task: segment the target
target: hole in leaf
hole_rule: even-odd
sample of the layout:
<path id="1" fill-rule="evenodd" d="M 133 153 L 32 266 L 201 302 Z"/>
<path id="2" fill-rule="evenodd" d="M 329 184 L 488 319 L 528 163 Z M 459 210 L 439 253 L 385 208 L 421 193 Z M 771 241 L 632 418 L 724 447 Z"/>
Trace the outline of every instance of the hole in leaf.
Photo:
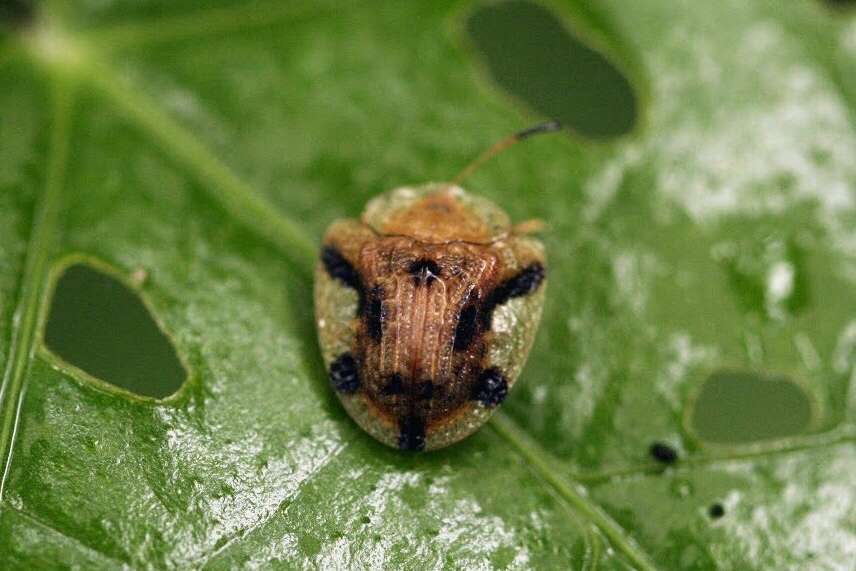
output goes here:
<path id="1" fill-rule="evenodd" d="M 65 269 L 56 283 L 44 336 L 47 347 L 54 353 L 72 365 L 95 377 L 121 388 L 143 396 L 163 398 L 175 393 L 185 381 L 187 374 L 171 342 L 159 328 L 137 294 L 115 278 L 84 264 L 74 264 Z"/>
<path id="2" fill-rule="evenodd" d="M 778 438 L 799 434 L 807 428 L 811 420 L 812 410 L 809 398 L 799 385 L 783 375 L 768 375 L 747 371 L 730 371 L 722 370 L 714 373 L 706 380 L 695 399 L 691 419 L 691 428 L 701 440 L 719 443 L 739 443 Z"/>
<path id="3" fill-rule="evenodd" d="M 582 135 L 592 137 L 614 137 L 632 131 L 637 119 L 637 97 L 628 78 L 600 53 L 587 46 L 567 30 L 561 20 L 544 7 L 530 1 L 512 0 L 478 7 L 466 20 L 466 31 L 484 60 L 489 72 L 501 88 L 528 104 L 532 109 L 548 118 L 555 119 Z"/>

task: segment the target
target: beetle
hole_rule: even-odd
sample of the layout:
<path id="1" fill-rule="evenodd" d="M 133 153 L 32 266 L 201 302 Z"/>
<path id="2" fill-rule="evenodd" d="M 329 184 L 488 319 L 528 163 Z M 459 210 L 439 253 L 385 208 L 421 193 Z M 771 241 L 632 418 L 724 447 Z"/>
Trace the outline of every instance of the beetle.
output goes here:
<path id="1" fill-rule="evenodd" d="M 526 360 L 541 317 L 546 285 L 546 264 L 543 244 L 531 234 L 539 227 L 533 220 L 513 227 L 506 213 L 491 201 L 465 191 L 458 183 L 485 161 L 520 140 L 536 134 L 561 129 L 554 120 L 517 133 L 498 142 L 469 165 L 452 182 L 395 188 L 369 201 L 360 219 L 335 220 L 326 233 L 315 273 L 314 301 L 319 341 L 331 385 L 348 414 L 366 431 L 382 443 L 405 450 L 433 450 L 448 446 L 475 432 L 505 399 Z"/>

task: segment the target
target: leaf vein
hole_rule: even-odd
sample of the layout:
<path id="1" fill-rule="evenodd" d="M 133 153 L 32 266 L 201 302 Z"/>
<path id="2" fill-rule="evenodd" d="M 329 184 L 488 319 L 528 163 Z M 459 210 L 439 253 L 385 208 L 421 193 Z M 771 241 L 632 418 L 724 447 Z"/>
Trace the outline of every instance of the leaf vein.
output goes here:
<path id="1" fill-rule="evenodd" d="M 259 5 L 207 9 L 186 15 L 159 18 L 141 23 L 126 23 L 116 24 L 89 32 L 87 36 L 91 42 L 104 46 L 108 51 L 112 51 L 141 46 L 233 31 L 240 31 L 272 25 L 284 20 L 289 20 L 317 13 L 323 7 L 313 3 L 275 3 L 267 2 Z"/>
<path id="2" fill-rule="evenodd" d="M 304 228 L 290 218 L 281 213 L 223 162 L 192 133 L 159 108 L 156 104 L 139 90 L 126 85 L 110 67 L 89 61 L 81 66 L 83 79 L 115 105 L 144 132 L 149 135 L 178 161 L 196 175 L 202 189 L 227 212 L 248 229 L 276 247 L 295 264 L 298 270 L 307 278 L 311 275 L 317 247 Z"/>
<path id="3" fill-rule="evenodd" d="M 62 189 L 64 182 L 71 128 L 72 93 L 70 84 L 58 75 L 53 82 L 53 111 L 54 125 L 49 145 L 45 192 L 37 208 L 26 256 L 18 303 L 14 313 L 10 351 L 0 389 L 0 463 L 3 471 L 0 477 L 0 501 L 2 501 L 6 482 L 10 471 L 14 442 L 18 427 L 25 389 L 26 375 L 34 353 L 36 342 L 36 333 L 46 279 L 48 261 L 51 254 L 53 237 L 59 216 Z"/>
<path id="4" fill-rule="evenodd" d="M 654 571 L 656 568 L 650 557 L 622 527 L 616 522 L 599 506 L 587 497 L 587 493 L 581 485 L 557 473 L 547 453 L 523 433 L 521 429 L 506 415 L 500 412 L 495 414 L 489 426 L 515 450 L 542 478 L 549 485 L 575 510 L 597 526 L 617 549 L 622 552 L 642 571 Z"/>
<path id="5" fill-rule="evenodd" d="M 21 518 L 58 535 L 63 538 L 71 541 L 85 550 L 111 562 L 121 564 L 121 568 L 127 568 L 127 562 L 109 555 L 84 543 L 78 539 L 44 521 L 36 516 L 6 503 L 2 505 L 2 509 L 12 512 Z"/>
<path id="6" fill-rule="evenodd" d="M 752 447 L 705 455 L 687 456 L 681 464 L 671 469 L 677 472 L 694 469 L 698 467 L 758 458 L 766 458 L 837 446 L 851 442 L 856 442 L 856 430 L 850 425 L 818 435 L 809 435 L 771 444 L 766 444 L 762 447 Z M 635 465 L 588 472 L 579 472 L 574 475 L 575 479 L 588 483 L 599 483 L 625 477 L 659 475 L 663 470 L 662 464 L 648 462 Z"/>

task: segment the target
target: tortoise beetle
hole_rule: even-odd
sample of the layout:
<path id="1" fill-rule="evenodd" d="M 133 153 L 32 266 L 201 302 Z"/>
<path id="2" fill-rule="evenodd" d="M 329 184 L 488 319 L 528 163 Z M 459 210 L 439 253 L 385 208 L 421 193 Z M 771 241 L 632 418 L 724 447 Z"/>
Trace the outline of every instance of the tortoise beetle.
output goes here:
<path id="1" fill-rule="evenodd" d="M 456 442 L 475 432 L 505 399 L 521 370 L 534 339 L 544 303 L 546 280 L 545 252 L 542 243 L 531 235 L 536 225 L 528 222 L 513 227 L 505 212 L 489 200 L 466 192 L 457 183 L 482 163 L 510 145 L 534 134 L 560 129 L 558 123 L 550 122 L 518 133 L 500 141 L 468 166 L 453 182 L 396 188 L 369 201 L 360 219 L 336 220 L 326 233 L 315 275 L 315 312 L 321 350 L 333 389 L 350 416 L 366 431 L 384 444 L 406 450 L 435 450 Z"/>

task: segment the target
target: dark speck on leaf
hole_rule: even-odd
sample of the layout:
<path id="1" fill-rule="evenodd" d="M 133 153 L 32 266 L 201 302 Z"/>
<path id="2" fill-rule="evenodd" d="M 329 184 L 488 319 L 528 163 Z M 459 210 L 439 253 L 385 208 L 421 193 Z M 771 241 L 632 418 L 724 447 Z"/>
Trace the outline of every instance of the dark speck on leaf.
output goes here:
<path id="1" fill-rule="evenodd" d="M 656 442 L 651 445 L 649 451 L 650 455 L 656 460 L 664 464 L 674 464 L 678 459 L 678 454 L 676 449 L 670 445 L 662 442 Z"/>
<path id="2" fill-rule="evenodd" d="M 719 503 L 715 503 L 710 506 L 708 510 L 708 514 L 711 519 L 718 519 L 722 517 L 725 513 L 724 507 Z"/>

